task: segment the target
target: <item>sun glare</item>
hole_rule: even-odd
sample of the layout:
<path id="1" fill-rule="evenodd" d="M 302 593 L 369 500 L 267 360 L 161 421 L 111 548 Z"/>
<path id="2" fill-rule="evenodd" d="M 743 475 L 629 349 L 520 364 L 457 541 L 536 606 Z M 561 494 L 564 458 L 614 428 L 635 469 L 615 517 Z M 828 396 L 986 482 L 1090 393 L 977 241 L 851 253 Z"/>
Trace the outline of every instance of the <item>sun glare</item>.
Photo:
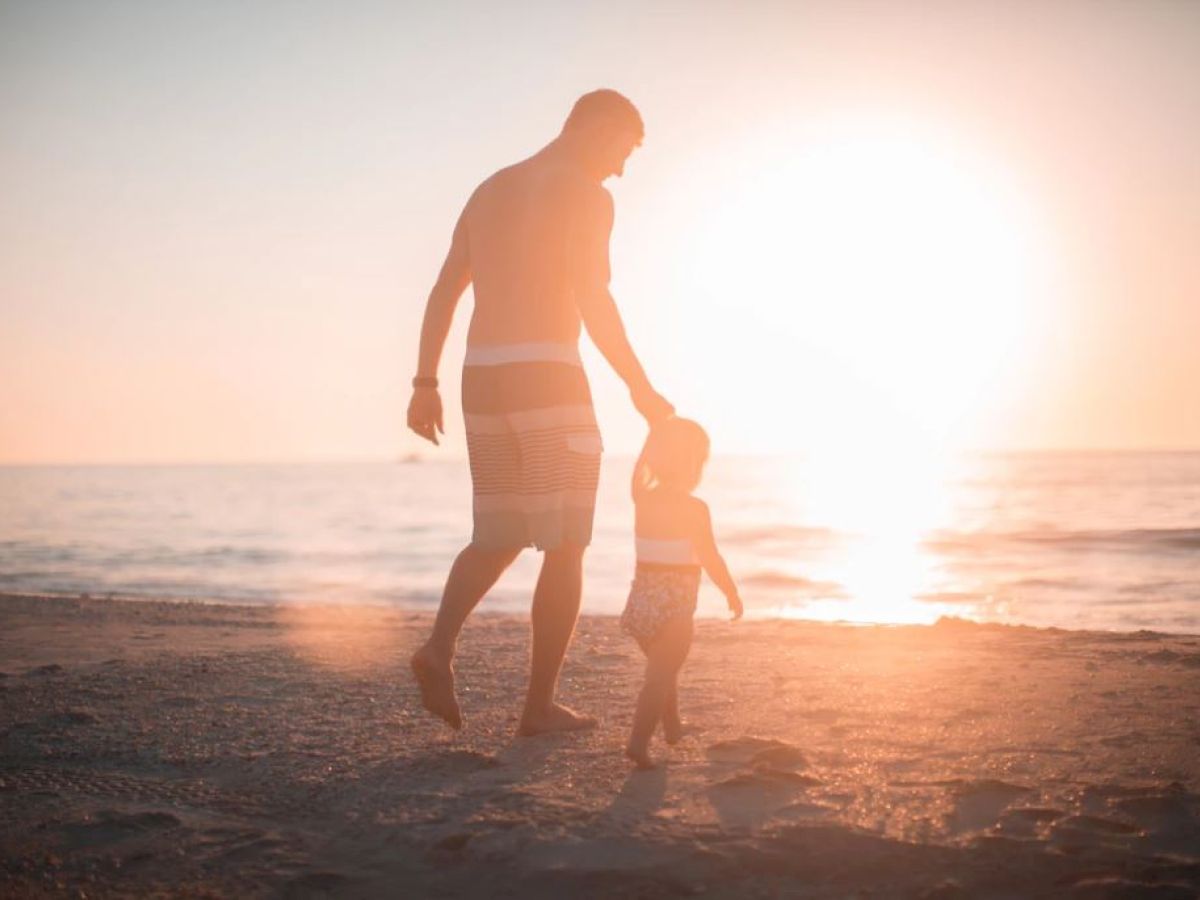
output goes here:
<path id="1" fill-rule="evenodd" d="M 1018 388 L 1017 379 L 1037 347 L 1049 290 L 1041 232 L 1031 202 L 1013 174 L 950 135 L 915 122 L 886 118 L 848 118 L 797 128 L 776 128 L 714 150 L 701 164 L 724 175 L 683 234 L 690 301 L 703 306 L 713 330 L 708 346 L 727 346 L 733 321 L 753 351 L 734 366 L 769 371 L 775 407 L 763 426 L 775 449 L 804 454 L 804 482 L 792 487 L 797 515 L 855 536 L 812 577 L 842 585 L 847 595 L 807 601 L 794 612 L 809 618 L 921 623 L 958 609 L 921 599 L 937 591 L 938 574 L 921 544 L 927 532 L 945 523 L 947 489 L 956 449 L 996 441 L 994 414 Z"/>
<path id="2" fill-rule="evenodd" d="M 849 119 L 815 124 L 803 131 L 780 128 L 719 149 L 719 158 L 702 164 L 724 175 L 683 235 L 689 294 L 721 309 L 711 320 L 727 329 L 726 310 L 735 309 L 750 322 L 755 356 L 785 378 L 801 410 L 802 446 L 810 447 L 814 437 L 837 449 L 878 438 L 945 445 L 989 440 L 980 413 L 1013 387 L 1019 357 L 1038 324 L 1046 280 L 1034 215 L 1014 176 L 945 135 L 909 122 L 884 119 Z"/>
<path id="3" fill-rule="evenodd" d="M 951 484 L 959 462 L 953 455 L 921 447 L 897 445 L 884 454 L 876 447 L 842 453 L 820 452 L 808 455 L 793 482 L 786 485 L 790 505 L 804 521 L 822 521 L 844 537 L 834 550 L 804 574 L 814 581 L 840 585 L 844 595 L 808 601 L 796 611 L 805 618 L 862 622 L 929 623 L 944 614 L 970 616 L 967 606 L 928 602 L 926 598 L 939 592 L 938 558 L 922 546 L 926 535 L 949 524 L 953 513 Z"/>

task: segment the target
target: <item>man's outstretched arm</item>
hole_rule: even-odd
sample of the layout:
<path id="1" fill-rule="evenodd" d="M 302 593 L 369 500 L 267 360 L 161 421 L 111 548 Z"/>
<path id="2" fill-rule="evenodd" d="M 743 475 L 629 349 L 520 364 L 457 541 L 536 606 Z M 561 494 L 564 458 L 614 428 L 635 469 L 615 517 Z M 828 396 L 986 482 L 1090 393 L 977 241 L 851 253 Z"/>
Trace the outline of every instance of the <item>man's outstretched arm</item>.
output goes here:
<path id="1" fill-rule="evenodd" d="M 436 282 L 428 297 L 421 330 L 417 372 L 417 378 L 436 379 L 440 359 L 457 304 L 471 280 L 471 275 L 464 211 L 454 230 L 451 245 Z M 443 415 L 441 399 L 436 387 L 415 387 L 408 411 L 408 427 L 436 445 L 438 431 L 444 434 Z"/>
<path id="2" fill-rule="evenodd" d="M 584 326 L 598 349 L 629 389 L 635 407 L 651 423 L 668 416 L 674 412 L 672 405 L 654 390 L 629 342 L 619 311 L 609 289 L 610 272 L 608 251 L 613 219 L 612 201 L 607 192 L 601 189 L 590 195 L 582 208 L 578 227 L 572 237 L 574 248 L 573 284 L 576 301 Z"/>

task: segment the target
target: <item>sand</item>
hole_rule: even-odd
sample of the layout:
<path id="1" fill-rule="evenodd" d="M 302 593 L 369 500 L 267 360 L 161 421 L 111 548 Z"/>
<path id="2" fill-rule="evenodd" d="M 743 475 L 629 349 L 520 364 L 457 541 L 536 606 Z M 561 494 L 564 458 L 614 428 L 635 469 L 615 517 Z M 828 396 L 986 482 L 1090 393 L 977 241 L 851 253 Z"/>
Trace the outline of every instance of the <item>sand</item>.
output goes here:
<path id="1" fill-rule="evenodd" d="M 621 755 L 640 674 L 640 655 L 610 617 L 584 617 L 563 672 L 562 700 L 602 719 L 592 733 L 514 738 L 528 650 L 528 623 L 520 617 L 477 614 L 464 634 L 458 668 L 467 728 L 456 735 L 422 712 L 404 661 L 429 627 L 429 614 L 375 609 L 256 607 L 0 595 L 0 894 L 7 896 L 170 896 L 789 897 L 1192 897 L 1200 893 L 1200 638 L 1149 633 L 1090 633 L 943 622 L 931 627 L 859 627 L 778 621 L 702 622 L 680 687 L 683 712 L 701 731 L 668 751 L 663 769 L 635 773 Z"/>

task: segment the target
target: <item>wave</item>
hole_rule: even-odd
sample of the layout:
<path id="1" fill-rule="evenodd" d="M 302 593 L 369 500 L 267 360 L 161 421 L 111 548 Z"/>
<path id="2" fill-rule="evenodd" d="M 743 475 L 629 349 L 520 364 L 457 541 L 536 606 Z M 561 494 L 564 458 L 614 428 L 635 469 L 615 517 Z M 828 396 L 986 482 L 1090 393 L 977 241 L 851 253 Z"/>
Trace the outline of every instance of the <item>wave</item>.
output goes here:
<path id="1" fill-rule="evenodd" d="M 795 591 L 803 595 L 816 598 L 844 598 L 848 596 L 844 588 L 836 582 L 814 580 L 773 570 L 760 570 L 741 577 L 739 580 L 746 586 L 772 590 L 785 589 Z"/>
<path id="2" fill-rule="evenodd" d="M 1020 544 L 1071 550 L 1120 549 L 1137 550 L 1200 550 L 1200 528 L 1165 528 L 1161 529 L 1129 529 L 1062 531 L 1055 530 L 1002 532 L 990 531 L 966 532 L 942 531 L 936 533 L 923 543 L 930 549 L 947 551 L 962 550 L 975 550 L 985 545 Z"/>
<path id="3" fill-rule="evenodd" d="M 1171 579 L 1161 580 L 1147 581 L 1122 585 L 1117 588 L 1118 593 L 1125 594 L 1153 594 L 1186 587 L 1186 582 Z"/>
<path id="4" fill-rule="evenodd" d="M 770 542 L 784 542 L 792 544 L 815 544 L 822 545 L 832 543 L 838 539 L 838 532 L 830 528 L 789 525 L 776 525 L 768 527 L 757 527 L 743 528 L 721 533 L 720 539 L 723 544 L 754 544 Z"/>
<path id="5" fill-rule="evenodd" d="M 1026 589 L 1078 589 L 1090 586 L 1077 579 L 1069 578 L 1026 577 L 1004 582 L 997 586 L 997 590 Z"/>

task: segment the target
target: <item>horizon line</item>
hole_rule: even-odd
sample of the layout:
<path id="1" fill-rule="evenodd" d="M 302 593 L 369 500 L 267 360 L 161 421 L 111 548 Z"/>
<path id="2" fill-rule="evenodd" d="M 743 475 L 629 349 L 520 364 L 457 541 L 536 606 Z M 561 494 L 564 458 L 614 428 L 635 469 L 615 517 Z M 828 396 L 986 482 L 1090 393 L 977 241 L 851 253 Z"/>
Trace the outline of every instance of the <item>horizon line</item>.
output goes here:
<path id="1" fill-rule="evenodd" d="M 78 460 L 0 460 L 0 468 L 90 468 L 261 466 L 341 465 L 411 465 L 442 462 L 464 462 L 467 458 L 465 453 L 427 453 L 412 452 L 385 456 L 364 456 L 348 457 L 332 456 L 310 457 L 206 459 Z M 1200 453 L 1200 446 L 1102 446 L 1084 447 L 1061 446 L 1057 447 L 1013 447 L 1007 448 L 987 447 L 961 448 L 950 451 L 953 456 L 1081 455 L 1188 454 Z M 805 457 L 806 451 L 801 450 L 716 453 L 714 458 L 755 458 Z M 636 451 L 615 451 L 602 454 L 606 459 L 636 458 Z"/>

